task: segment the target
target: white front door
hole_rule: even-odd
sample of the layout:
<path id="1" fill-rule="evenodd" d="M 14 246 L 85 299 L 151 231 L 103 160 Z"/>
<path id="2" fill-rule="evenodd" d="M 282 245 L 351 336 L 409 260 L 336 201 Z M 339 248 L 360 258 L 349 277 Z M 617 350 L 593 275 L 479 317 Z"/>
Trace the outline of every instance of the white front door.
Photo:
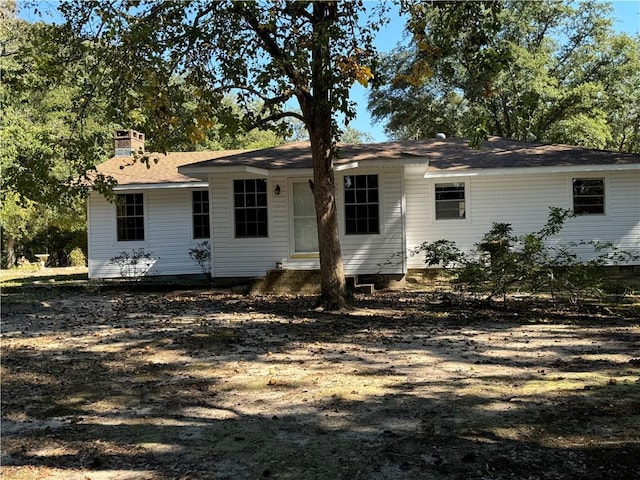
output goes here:
<path id="1" fill-rule="evenodd" d="M 292 216 L 293 220 L 292 225 L 292 254 L 314 254 L 318 252 L 318 240 L 317 227 L 313 194 L 310 188 L 308 180 L 292 182 Z"/>

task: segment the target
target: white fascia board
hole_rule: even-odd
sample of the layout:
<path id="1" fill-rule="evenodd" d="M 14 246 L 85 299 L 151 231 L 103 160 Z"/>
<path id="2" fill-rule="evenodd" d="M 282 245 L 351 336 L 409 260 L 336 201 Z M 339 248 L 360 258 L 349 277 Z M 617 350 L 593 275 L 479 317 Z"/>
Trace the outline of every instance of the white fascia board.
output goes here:
<path id="1" fill-rule="evenodd" d="M 407 158 L 398 160 L 376 159 L 356 161 L 335 166 L 335 171 L 340 171 L 358 168 L 360 167 L 365 168 L 395 168 L 409 166 L 423 166 L 428 167 L 428 159 L 421 157 L 420 159 L 414 158 Z"/>
<path id="2" fill-rule="evenodd" d="M 375 167 L 390 168 L 412 166 L 423 166 L 428 167 L 429 162 L 428 158 L 420 157 L 418 158 L 407 158 L 396 160 L 389 160 L 381 159 L 365 160 L 361 161 L 361 167 Z"/>
<path id="3" fill-rule="evenodd" d="M 254 167 L 252 167 L 248 166 L 244 168 L 244 172 L 258 175 L 268 177 L 270 174 L 270 170 Z"/>
<path id="4" fill-rule="evenodd" d="M 338 172 L 356 168 L 358 168 L 359 164 L 359 162 L 355 161 L 357 162 L 351 162 L 346 164 L 342 164 L 334 166 L 334 171 Z"/>
<path id="5" fill-rule="evenodd" d="M 274 177 L 280 177 L 282 176 L 289 177 L 313 176 L 313 168 L 282 168 L 280 169 L 270 170 L 270 175 Z"/>
<path id="6" fill-rule="evenodd" d="M 557 173 L 596 172 L 640 170 L 640 164 L 628 164 L 626 165 L 594 165 L 576 166 L 530 167 L 520 167 L 514 168 L 506 167 L 502 168 L 480 169 L 473 169 L 454 171 L 430 172 L 425 170 L 424 178 L 449 178 L 462 177 L 485 176 L 511 175 L 534 174 Z"/>
<path id="7" fill-rule="evenodd" d="M 185 188 L 204 188 L 208 187 L 208 182 L 184 182 L 180 183 L 163 183 L 141 184 L 132 184 L 118 185 L 114 187 L 113 191 L 134 190 L 141 190 L 162 189 Z"/>

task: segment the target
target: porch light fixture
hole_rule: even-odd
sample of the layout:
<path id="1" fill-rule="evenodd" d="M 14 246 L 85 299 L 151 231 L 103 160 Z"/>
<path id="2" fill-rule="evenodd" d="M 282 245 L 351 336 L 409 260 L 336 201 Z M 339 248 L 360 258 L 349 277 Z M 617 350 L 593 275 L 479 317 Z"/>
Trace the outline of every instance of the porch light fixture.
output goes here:
<path id="1" fill-rule="evenodd" d="M 275 187 L 274 192 L 274 193 L 276 196 L 280 195 L 281 191 L 281 188 L 278 183 Z"/>

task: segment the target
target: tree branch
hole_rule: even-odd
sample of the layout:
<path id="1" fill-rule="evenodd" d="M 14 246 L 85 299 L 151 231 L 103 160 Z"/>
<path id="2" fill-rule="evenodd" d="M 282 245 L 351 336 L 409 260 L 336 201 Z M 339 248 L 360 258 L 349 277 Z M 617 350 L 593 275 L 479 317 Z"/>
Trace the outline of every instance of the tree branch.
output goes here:
<path id="1" fill-rule="evenodd" d="M 243 3 L 237 2 L 234 5 L 238 12 L 258 38 L 269 55 L 273 60 L 278 69 L 293 83 L 296 89 L 296 94 L 304 98 L 308 101 L 312 96 L 310 92 L 305 88 L 307 83 L 301 73 L 293 67 L 288 55 L 283 51 L 265 26 L 261 25 L 258 19 L 253 13 L 246 9 Z"/>
<path id="2" fill-rule="evenodd" d="M 305 124 L 305 118 L 300 114 L 296 112 L 281 112 L 279 113 L 270 115 L 266 117 L 258 119 L 255 125 L 252 126 L 252 128 L 256 128 L 267 123 L 276 121 L 281 120 L 288 117 L 295 118 L 299 120 Z"/>

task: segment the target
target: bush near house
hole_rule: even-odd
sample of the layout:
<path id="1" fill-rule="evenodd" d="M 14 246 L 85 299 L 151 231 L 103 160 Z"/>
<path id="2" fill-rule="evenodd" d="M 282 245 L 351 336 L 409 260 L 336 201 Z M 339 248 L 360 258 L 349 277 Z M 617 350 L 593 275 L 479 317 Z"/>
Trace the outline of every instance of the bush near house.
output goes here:
<path id="1" fill-rule="evenodd" d="M 109 260 L 109 264 L 117 265 L 119 269 L 121 278 L 133 281 L 138 281 L 149 272 L 158 258 L 152 256 L 152 253 L 146 252 L 144 248 L 140 248 L 138 249 L 134 249 L 130 252 L 124 251 Z"/>
<path id="2" fill-rule="evenodd" d="M 460 290 L 475 295 L 483 295 L 488 303 L 498 296 L 505 302 L 508 293 L 516 289 L 533 293 L 547 292 L 554 298 L 559 295 L 567 295 L 573 303 L 587 295 L 613 294 L 624 297 L 625 289 L 608 278 L 603 267 L 625 261 L 639 260 L 640 256 L 620 250 L 611 243 L 591 241 L 572 242 L 556 245 L 547 240 L 559 233 L 567 220 L 575 215 L 569 210 L 551 206 L 547 222 L 539 231 L 519 236 L 514 235 L 511 224 L 494 222 L 492 227 L 475 246 L 474 250 L 468 253 L 462 252 L 452 241 L 444 240 L 423 243 L 413 254 L 424 254 L 427 267 L 439 265 L 452 277 L 454 285 Z M 576 252 L 578 247 L 592 247 L 596 255 L 591 261 L 582 262 Z"/>
<path id="3" fill-rule="evenodd" d="M 210 246 L 208 240 L 198 244 L 194 247 L 189 250 L 189 255 L 192 260 L 199 265 L 204 275 L 210 276 L 211 272 L 211 251 Z"/>

